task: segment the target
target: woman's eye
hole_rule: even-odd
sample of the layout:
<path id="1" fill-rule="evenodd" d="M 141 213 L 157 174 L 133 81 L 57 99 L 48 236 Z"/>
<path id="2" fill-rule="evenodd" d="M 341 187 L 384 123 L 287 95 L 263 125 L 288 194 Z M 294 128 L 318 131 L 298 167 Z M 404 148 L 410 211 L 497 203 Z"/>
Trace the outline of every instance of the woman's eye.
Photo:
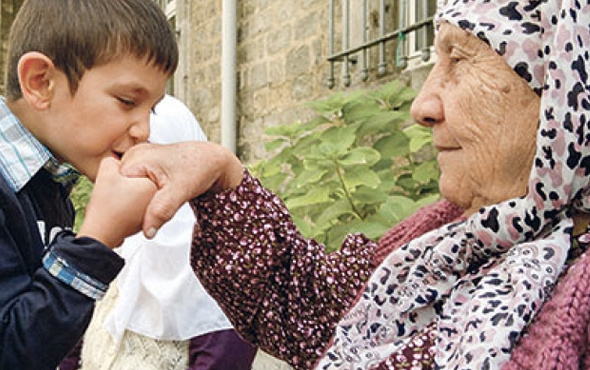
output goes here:
<path id="1" fill-rule="evenodd" d="M 452 63 L 455 64 L 456 64 L 466 59 L 466 58 L 465 54 L 455 49 L 454 49 L 449 53 L 449 57 Z"/>
<path id="2" fill-rule="evenodd" d="M 453 55 L 450 55 L 450 61 L 454 64 L 456 64 L 463 60 L 464 58 L 460 56 L 451 54 Z"/>

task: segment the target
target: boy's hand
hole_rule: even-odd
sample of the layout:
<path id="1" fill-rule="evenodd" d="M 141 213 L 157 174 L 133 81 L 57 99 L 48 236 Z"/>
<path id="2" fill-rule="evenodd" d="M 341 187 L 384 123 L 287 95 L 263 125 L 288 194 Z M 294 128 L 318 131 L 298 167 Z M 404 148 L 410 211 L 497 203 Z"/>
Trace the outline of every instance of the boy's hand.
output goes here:
<path id="1" fill-rule="evenodd" d="M 152 238 L 160 227 L 171 218 L 182 204 L 208 191 L 218 191 L 236 186 L 241 182 L 243 174 L 243 165 L 232 152 L 215 143 L 196 141 L 189 141 L 170 145 L 142 144 L 137 145 L 127 151 L 123 157 L 121 165 L 121 173 L 126 176 L 135 177 L 149 177 L 159 188 L 147 208 L 143 224 L 143 230 L 146 237 Z"/>
<path id="2" fill-rule="evenodd" d="M 101 162 L 89 203 L 86 209 L 85 219 L 78 232 L 78 236 L 86 236 L 94 238 L 111 248 L 119 246 L 125 238 L 140 231 L 145 211 L 150 200 L 156 191 L 156 187 L 153 182 L 145 178 L 130 178 L 120 175 L 120 162 L 113 158 L 106 158 Z"/>

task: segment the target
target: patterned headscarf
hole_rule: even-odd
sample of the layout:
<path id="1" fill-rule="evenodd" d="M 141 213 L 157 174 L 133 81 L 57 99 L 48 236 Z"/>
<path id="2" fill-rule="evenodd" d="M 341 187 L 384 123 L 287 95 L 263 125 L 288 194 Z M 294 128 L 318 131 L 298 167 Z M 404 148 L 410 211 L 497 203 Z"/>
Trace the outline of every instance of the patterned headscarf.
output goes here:
<path id="1" fill-rule="evenodd" d="M 537 148 L 529 179 L 527 195 L 483 208 L 463 222 L 447 225 L 424 235 L 392 253 L 373 274 L 361 299 L 338 325 L 333 343 L 319 364 L 321 369 L 368 369 L 382 362 L 409 342 L 412 336 L 431 324 L 436 326 L 435 362 L 438 368 L 459 369 L 498 368 L 508 360 L 523 331 L 549 297 L 565 265 L 572 238 L 574 213 L 590 213 L 590 85 L 587 68 L 590 56 L 590 8 L 588 0 L 453 0 L 439 10 L 436 22 L 450 22 L 472 33 L 490 45 L 541 96 Z"/>

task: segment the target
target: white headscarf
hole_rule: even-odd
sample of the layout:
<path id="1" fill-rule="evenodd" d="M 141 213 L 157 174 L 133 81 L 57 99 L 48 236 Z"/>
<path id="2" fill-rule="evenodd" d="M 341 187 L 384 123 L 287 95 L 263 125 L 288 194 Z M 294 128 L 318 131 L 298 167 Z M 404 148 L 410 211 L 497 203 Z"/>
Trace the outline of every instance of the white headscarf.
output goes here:
<path id="1" fill-rule="evenodd" d="M 161 228 L 155 238 L 149 240 L 139 233 L 126 239 L 122 246 L 116 250 L 125 260 L 125 266 L 116 280 L 119 290 L 118 299 L 114 308 L 106 317 L 104 325 L 113 337 L 115 344 L 119 343 L 126 329 L 152 338 L 168 340 L 185 340 L 209 332 L 233 328 L 217 304 L 206 292 L 196 277 L 189 263 L 190 253 L 195 216 L 187 202 L 180 208 L 172 219 Z M 156 107 L 150 123 L 151 132 L 150 141 L 155 143 L 166 144 L 182 141 L 193 140 L 205 141 L 206 137 L 197 121 L 188 108 L 180 101 L 167 95 Z"/>
<path id="2" fill-rule="evenodd" d="M 589 213 L 590 159 L 590 84 L 588 76 L 590 45 L 590 4 L 574 0 L 453 0 L 439 10 L 436 22 L 449 22 L 471 32 L 494 48 L 506 61 L 541 97 L 537 150 L 529 179 L 527 195 L 484 208 L 461 223 L 448 225 L 424 235 L 392 253 L 373 274 L 361 299 L 338 326 L 333 344 L 317 367 L 323 369 L 349 368 L 367 369 L 381 362 L 403 347 L 413 335 L 432 323 L 436 323 L 437 335 L 435 360 L 437 369 L 496 369 L 507 361 L 524 328 L 529 324 L 552 291 L 564 267 L 572 240 L 573 212 Z"/>

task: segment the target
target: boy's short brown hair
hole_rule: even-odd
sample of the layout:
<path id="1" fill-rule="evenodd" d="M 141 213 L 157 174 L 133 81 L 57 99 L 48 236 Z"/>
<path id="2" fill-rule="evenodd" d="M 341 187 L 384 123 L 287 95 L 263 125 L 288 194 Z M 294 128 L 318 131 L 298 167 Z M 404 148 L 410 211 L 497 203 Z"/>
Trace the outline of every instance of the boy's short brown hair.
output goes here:
<path id="1" fill-rule="evenodd" d="M 149 61 L 171 75 L 175 71 L 178 61 L 178 52 L 175 35 L 163 12 L 153 0 L 25 0 L 12 25 L 9 38 L 8 64 L 6 78 L 7 97 L 14 100 L 22 97 L 17 71 L 19 60 L 25 53 L 32 51 L 41 52 L 51 59 L 57 68 L 63 71 L 67 76 L 72 94 L 77 91 L 78 83 L 87 69 L 107 63 L 125 55 L 131 54 L 139 58 L 147 56 Z"/>

